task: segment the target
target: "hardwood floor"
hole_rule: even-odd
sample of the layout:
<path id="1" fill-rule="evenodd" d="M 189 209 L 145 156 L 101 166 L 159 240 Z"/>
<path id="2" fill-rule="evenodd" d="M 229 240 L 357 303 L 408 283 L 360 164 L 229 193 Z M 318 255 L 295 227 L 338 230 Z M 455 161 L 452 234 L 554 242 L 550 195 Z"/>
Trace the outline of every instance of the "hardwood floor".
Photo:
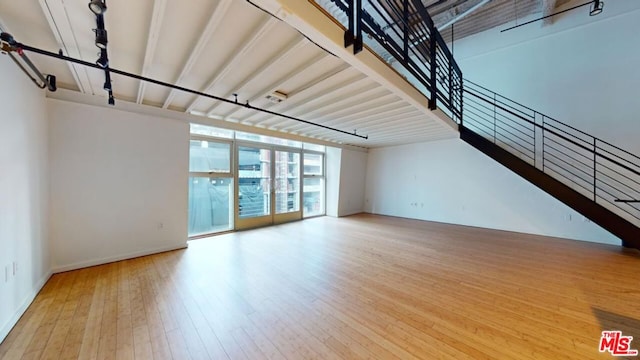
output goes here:
<path id="1" fill-rule="evenodd" d="M 640 348 L 640 253 L 609 246 L 458 226 L 368 215 L 338 219 L 326 217 L 251 231 L 233 233 L 192 242 L 187 249 L 54 275 L 0 347 L 0 358 L 7 359 L 393 359 L 571 359 L 612 358 L 597 351 L 601 331 L 618 329 L 636 338 L 631 348 Z"/>

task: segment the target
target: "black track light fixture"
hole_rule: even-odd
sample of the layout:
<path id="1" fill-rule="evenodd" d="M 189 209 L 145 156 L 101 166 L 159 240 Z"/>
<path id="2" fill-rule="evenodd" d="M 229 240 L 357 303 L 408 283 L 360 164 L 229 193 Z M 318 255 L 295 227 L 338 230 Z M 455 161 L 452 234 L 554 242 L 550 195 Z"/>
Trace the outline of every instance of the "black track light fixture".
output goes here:
<path id="1" fill-rule="evenodd" d="M 589 14 L 590 16 L 594 16 L 603 12 L 604 2 L 600 0 L 591 0 L 591 1 L 580 4 L 558 12 L 535 19 L 501 30 L 500 32 L 504 32 L 509 31 L 522 26 L 526 25 L 548 18 L 559 15 L 566 12 L 590 5 L 590 9 Z"/>
<path id="2" fill-rule="evenodd" d="M 105 81 L 103 87 L 103 89 L 111 94 L 112 90 L 112 83 L 109 69 L 105 69 Z"/>
<path id="3" fill-rule="evenodd" d="M 46 84 L 49 91 L 53 92 L 57 91 L 57 79 L 55 75 L 49 75 L 51 74 L 47 75 L 46 76 Z"/>
<path id="4" fill-rule="evenodd" d="M 109 62 L 108 58 L 104 56 L 100 56 L 96 62 L 96 64 L 102 68 L 106 68 L 109 66 Z"/>
<path id="5" fill-rule="evenodd" d="M 91 0 L 89 3 L 90 10 L 95 14 L 96 24 L 96 28 L 93 30 L 95 34 L 95 45 L 101 50 L 98 54 L 98 58 L 96 61 L 96 66 L 104 70 L 105 74 L 105 80 L 103 85 L 103 89 L 108 92 L 108 101 L 109 105 L 115 105 L 115 99 L 113 96 L 113 90 L 110 73 L 108 53 L 107 52 L 108 36 L 107 31 L 105 28 L 104 14 L 106 11 L 106 0 Z"/>
<path id="6" fill-rule="evenodd" d="M 594 0 L 589 13 L 590 16 L 595 16 L 603 12 L 604 2 L 600 0 Z"/>
<path id="7" fill-rule="evenodd" d="M 109 61 L 107 51 L 106 49 L 101 49 L 101 50 L 98 54 L 98 58 L 96 62 L 97 65 L 104 69 L 107 69 L 105 68 L 109 67 Z"/>
<path id="8" fill-rule="evenodd" d="M 95 44 L 98 48 L 102 49 L 106 49 L 108 41 L 107 30 L 97 28 L 99 29 L 94 29 L 95 35 Z"/>
<path id="9" fill-rule="evenodd" d="M 96 15 L 101 15 L 105 13 L 107 9 L 105 1 L 99 0 L 91 0 L 88 5 L 91 11 Z"/>

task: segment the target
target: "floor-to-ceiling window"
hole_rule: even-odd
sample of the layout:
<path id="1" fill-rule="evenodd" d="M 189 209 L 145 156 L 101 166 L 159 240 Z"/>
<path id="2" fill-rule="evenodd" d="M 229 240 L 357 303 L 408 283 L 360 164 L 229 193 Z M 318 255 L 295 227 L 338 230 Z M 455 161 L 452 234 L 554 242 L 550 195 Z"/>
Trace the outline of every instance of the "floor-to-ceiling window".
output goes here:
<path id="1" fill-rule="evenodd" d="M 303 216 L 306 217 L 325 215 L 325 166 L 324 147 L 311 144 L 305 144 L 304 148 L 303 171 L 304 180 L 303 181 Z"/>
<path id="2" fill-rule="evenodd" d="M 262 135 L 216 128 L 202 125 L 191 124 L 189 196 L 189 236 L 194 237 L 232 230 L 265 225 L 325 214 L 325 181 L 324 146 Z"/>
<path id="3" fill-rule="evenodd" d="M 271 150 L 258 147 L 238 146 L 238 213 L 239 218 L 250 218 L 271 215 Z"/>
<path id="4" fill-rule="evenodd" d="M 232 132 L 212 129 L 197 125 L 192 125 L 191 129 L 189 169 L 190 173 L 189 182 L 189 224 L 188 229 L 190 237 L 205 235 L 234 229 L 233 220 L 234 203 L 233 151 Z"/>

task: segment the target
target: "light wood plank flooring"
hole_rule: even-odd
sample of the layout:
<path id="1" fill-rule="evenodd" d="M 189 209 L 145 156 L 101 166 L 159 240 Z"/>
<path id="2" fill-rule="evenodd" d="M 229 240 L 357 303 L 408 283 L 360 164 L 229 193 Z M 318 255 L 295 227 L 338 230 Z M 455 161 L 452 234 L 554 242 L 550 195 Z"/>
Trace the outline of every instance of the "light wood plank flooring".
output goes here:
<path id="1" fill-rule="evenodd" d="M 187 249 L 54 275 L 0 347 L 0 359 L 409 359 L 575 359 L 612 358 L 597 351 L 601 330 L 618 329 L 637 338 L 632 347 L 640 349 L 640 257 L 637 252 L 610 246 L 442 224 L 368 215 L 338 219 L 326 217 L 251 231 L 228 234 L 192 242 Z"/>

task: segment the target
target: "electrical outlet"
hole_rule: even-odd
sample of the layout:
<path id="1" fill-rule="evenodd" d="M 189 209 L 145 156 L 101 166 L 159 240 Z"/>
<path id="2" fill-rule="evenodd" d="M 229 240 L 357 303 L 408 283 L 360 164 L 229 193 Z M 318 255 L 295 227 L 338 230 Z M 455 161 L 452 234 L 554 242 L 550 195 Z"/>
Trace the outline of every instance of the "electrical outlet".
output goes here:
<path id="1" fill-rule="evenodd" d="M 158 230 L 162 230 L 164 227 L 164 226 L 163 222 L 158 222 L 157 226 Z"/>

